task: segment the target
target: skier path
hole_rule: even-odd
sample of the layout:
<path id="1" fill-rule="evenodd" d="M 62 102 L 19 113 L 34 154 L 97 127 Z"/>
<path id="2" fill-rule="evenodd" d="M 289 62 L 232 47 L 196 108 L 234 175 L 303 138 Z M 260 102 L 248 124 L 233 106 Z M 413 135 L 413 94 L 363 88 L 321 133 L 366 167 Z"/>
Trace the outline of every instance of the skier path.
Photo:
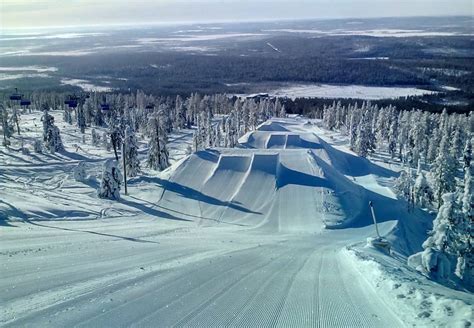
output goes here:
<path id="1" fill-rule="evenodd" d="M 294 236 L 288 235 L 268 236 L 245 232 L 236 228 L 187 228 L 183 226 L 156 224 L 142 220 L 124 219 L 120 225 L 114 220 L 101 220 L 92 222 L 51 222 L 38 225 L 19 223 L 4 242 L 0 250 L 2 278 L 0 282 L 2 312 L 0 324 L 8 327 L 49 326 L 135 326 L 140 327 L 161 326 L 295 326 L 332 327 L 379 327 L 387 323 L 392 327 L 403 326 L 344 258 L 340 250 L 347 243 L 372 234 L 372 227 L 322 232 L 322 234 Z M 22 238 L 22 246 L 14 241 Z"/>

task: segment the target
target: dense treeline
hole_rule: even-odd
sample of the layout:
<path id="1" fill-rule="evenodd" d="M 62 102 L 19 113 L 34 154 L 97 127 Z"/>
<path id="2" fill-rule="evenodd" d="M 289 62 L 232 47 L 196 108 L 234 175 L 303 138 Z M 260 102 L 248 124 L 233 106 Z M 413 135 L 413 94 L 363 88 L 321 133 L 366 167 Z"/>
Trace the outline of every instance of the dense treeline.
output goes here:
<path id="1" fill-rule="evenodd" d="M 472 145 L 474 129 L 474 111 L 468 115 L 460 114 L 449 115 L 445 110 L 441 115 L 418 110 L 408 111 L 401 111 L 392 106 L 379 107 L 370 103 L 354 104 L 344 106 L 339 102 L 314 111 L 314 116 L 322 118 L 324 127 L 330 130 L 338 130 L 349 136 L 351 149 L 364 158 L 376 151 L 380 154 L 386 151 L 392 159 L 398 159 L 404 166 L 395 186 L 396 191 L 407 200 L 408 207 L 411 211 L 414 206 L 438 208 L 438 214 L 429 237 L 423 245 L 424 251 L 412 259 L 425 273 L 444 279 L 454 274 L 464 281 L 468 288 L 474 288 L 474 179 L 474 162 L 472 158 Z M 423 166 L 429 172 L 427 177 Z"/>
<path id="2" fill-rule="evenodd" d="M 431 112 L 441 113 L 444 109 L 449 113 L 468 113 L 473 110 L 471 106 L 457 105 L 446 106 L 446 104 L 438 104 L 434 103 L 438 96 L 425 95 L 427 96 L 415 97 L 405 97 L 394 99 L 372 100 L 371 103 L 380 107 L 385 107 L 391 105 L 396 107 L 401 110 L 412 110 L 416 109 Z M 282 100 L 287 109 L 288 113 L 309 116 L 314 115 L 315 108 L 321 109 L 325 106 L 329 106 L 335 102 L 346 106 L 358 102 L 360 105 L 364 100 L 356 99 L 335 99 L 313 98 L 297 98 L 293 100 L 288 98 Z M 461 97 L 467 97 L 468 95 L 460 91 L 456 91 L 448 93 L 457 95 Z M 470 102 L 474 104 L 474 95 Z"/>

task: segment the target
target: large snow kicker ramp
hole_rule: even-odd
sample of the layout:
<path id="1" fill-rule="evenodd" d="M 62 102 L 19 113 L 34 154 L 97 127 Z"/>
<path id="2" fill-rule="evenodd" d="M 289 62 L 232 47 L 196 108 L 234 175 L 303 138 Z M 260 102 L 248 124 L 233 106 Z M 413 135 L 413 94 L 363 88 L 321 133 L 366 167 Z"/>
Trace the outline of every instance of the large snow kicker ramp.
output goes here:
<path id="1" fill-rule="evenodd" d="M 271 132 L 258 130 L 249 133 L 242 137 L 239 141 L 243 148 L 260 149 L 321 149 L 323 142 L 313 134 L 309 133 L 276 132 Z"/>
<path id="2" fill-rule="evenodd" d="M 172 172 L 169 180 L 163 184 L 165 189 L 158 203 L 159 209 L 179 218 L 196 221 L 199 225 L 239 225 L 271 231 L 286 232 L 319 232 L 327 226 L 336 226 L 356 219 L 365 198 L 359 187 L 316 156 L 312 149 L 250 149 L 218 149 L 201 151 L 191 155 Z"/>

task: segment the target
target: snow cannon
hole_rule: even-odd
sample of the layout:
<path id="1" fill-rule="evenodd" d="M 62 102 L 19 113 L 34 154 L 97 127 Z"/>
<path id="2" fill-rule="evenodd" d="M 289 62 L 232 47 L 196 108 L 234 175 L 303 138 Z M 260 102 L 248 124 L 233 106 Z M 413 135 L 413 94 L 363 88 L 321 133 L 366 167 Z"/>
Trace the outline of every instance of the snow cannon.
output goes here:
<path id="1" fill-rule="evenodd" d="M 375 248 L 380 250 L 386 253 L 386 254 L 390 254 L 390 252 L 391 246 L 389 241 L 384 238 L 380 236 L 374 209 L 373 202 L 369 200 L 369 205 L 374 223 L 376 233 L 377 237 L 375 238 L 371 237 L 367 238 L 367 246 Z"/>

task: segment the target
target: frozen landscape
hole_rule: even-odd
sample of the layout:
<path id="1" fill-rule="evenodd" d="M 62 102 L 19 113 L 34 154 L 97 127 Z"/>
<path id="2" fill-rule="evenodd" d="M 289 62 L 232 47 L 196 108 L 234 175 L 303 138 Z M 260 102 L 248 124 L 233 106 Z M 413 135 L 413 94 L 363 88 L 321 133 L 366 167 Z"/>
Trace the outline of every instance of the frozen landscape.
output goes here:
<path id="1" fill-rule="evenodd" d="M 141 0 L 0 0 L 0 327 L 291 327 L 382 328 L 410 327 L 470 328 L 474 323 L 474 21 L 472 0 L 363 0 L 185 0 L 173 1 Z"/>
<path id="2" fill-rule="evenodd" d="M 468 326 L 472 319 L 472 294 L 447 288 L 427 279 L 406 264 L 406 257 L 419 249 L 432 218 L 423 211 L 408 212 L 405 201 L 398 200 L 392 189 L 399 166 L 385 161 L 373 163 L 350 152 L 346 136 L 323 129 L 320 123 L 300 117 L 271 119 L 241 137 L 237 148 L 210 148 L 188 155 L 186 149 L 192 143 L 193 130 L 180 130 L 170 135 L 168 144 L 172 166 L 158 174 L 151 171 L 129 180 L 127 194 L 117 201 L 99 199 L 96 192 L 103 162 L 114 154 L 91 144 L 89 127 L 84 140 L 75 127 L 63 122 L 61 112 L 52 112 L 62 133 L 65 150 L 54 154 L 35 154 L 15 151 L 15 143 L 22 140 L 27 149 L 41 132 L 40 111 L 22 115 L 22 136 L 13 139 L 13 147 L 0 152 L 0 204 L 2 240 L 0 244 L 2 307 L 1 325 L 6 327 L 71 326 L 272 326 L 379 327 L 390 321 L 390 327 L 419 326 Z M 394 246 L 391 256 L 366 245 L 366 238 L 376 236 L 368 204 L 369 199 L 374 203 L 380 231 Z M 78 161 L 84 162 L 88 178 L 79 182 L 73 177 Z M 140 158 L 148 146 L 140 140 Z"/>

